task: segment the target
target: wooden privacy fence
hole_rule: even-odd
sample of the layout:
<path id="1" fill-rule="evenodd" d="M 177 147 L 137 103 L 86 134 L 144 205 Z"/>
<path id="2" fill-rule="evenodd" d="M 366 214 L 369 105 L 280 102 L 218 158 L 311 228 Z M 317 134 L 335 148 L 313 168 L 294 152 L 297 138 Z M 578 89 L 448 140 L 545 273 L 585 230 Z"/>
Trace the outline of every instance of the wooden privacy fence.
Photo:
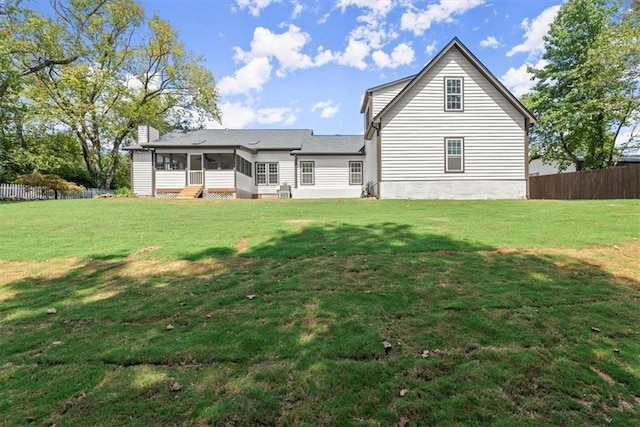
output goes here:
<path id="1" fill-rule="evenodd" d="M 629 165 L 605 169 L 529 177 L 529 193 L 531 199 L 625 199 L 640 198 L 640 165 Z"/>
<path id="2" fill-rule="evenodd" d="M 0 183 L 0 200 L 39 200 L 62 199 L 81 199 L 92 198 L 98 195 L 105 194 L 114 194 L 111 190 L 100 189 L 94 188 L 90 188 L 78 193 L 64 194 L 58 191 L 57 193 L 53 190 L 42 187 L 37 187 L 18 184 L 12 184 Z"/>

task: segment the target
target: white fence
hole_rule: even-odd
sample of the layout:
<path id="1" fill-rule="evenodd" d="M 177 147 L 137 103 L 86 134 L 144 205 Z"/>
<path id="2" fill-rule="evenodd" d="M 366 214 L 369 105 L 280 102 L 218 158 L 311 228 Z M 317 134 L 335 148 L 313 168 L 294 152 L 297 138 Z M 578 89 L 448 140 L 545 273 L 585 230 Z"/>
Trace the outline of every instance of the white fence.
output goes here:
<path id="1" fill-rule="evenodd" d="M 61 199 L 81 199 L 92 198 L 98 195 L 105 194 L 113 194 L 113 191 L 103 189 L 91 188 L 78 193 L 64 194 L 42 187 L 36 187 L 18 184 L 12 184 L 0 183 L 0 200 L 38 200 Z"/>

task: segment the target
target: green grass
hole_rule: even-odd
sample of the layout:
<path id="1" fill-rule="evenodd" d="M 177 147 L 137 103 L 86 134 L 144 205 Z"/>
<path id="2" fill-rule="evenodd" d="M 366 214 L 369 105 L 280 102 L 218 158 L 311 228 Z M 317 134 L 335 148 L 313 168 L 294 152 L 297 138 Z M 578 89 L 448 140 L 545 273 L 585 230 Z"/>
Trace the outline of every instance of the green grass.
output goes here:
<path id="1" fill-rule="evenodd" d="M 0 425 L 384 425 L 396 425 L 402 416 L 412 425 L 640 425 L 640 201 L 587 201 L 282 201 L 186 202 L 132 199 L 0 203 Z M 386 354 L 381 341 L 390 341 L 394 348 Z M 178 393 L 169 390 L 174 381 L 184 386 Z M 45 314 L 50 306 L 59 310 L 54 316 Z"/>

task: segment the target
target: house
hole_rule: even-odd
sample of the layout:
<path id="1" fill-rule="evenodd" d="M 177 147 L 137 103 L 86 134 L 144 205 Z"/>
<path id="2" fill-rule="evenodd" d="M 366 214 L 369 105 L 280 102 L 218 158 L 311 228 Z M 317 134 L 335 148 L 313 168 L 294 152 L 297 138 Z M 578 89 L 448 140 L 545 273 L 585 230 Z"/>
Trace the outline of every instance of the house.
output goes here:
<path id="1" fill-rule="evenodd" d="M 527 130 L 536 119 L 458 39 L 454 39 L 441 51 L 416 75 L 371 88 L 366 91 L 361 110 L 365 117 L 366 179 L 372 182 L 376 195 L 382 198 L 453 199 L 510 199 L 527 197 L 528 180 L 528 145 Z"/>
<path id="2" fill-rule="evenodd" d="M 138 129 L 138 144 L 128 148 L 132 154 L 132 190 L 140 196 L 175 197 L 193 190 L 191 194 L 211 198 L 251 198 L 276 197 L 280 186 L 287 183 L 291 188 L 290 196 L 295 198 L 360 197 L 363 192 L 383 198 L 430 199 L 513 199 L 526 197 L 528 193 L 528 147 L 527 130 L 535 121 L 534 117 L 458 39 L 454 39 L 417 74 L 366 90 L 361 110 L 364 115 L 364 136 L 351 135 L 317 136 L 310 130 L 202 130 L 186 132 L 176 131 L 160 137 L 155 130 L 143 125 Z"/>
<path id="3" fill-rule="evenodd" d="M 561 170 L 557 161 L 550 161 L 546 164 L 539 156 L 530 160 L 529 165 L 529 176 L 535 176 L 550 175 L 554 174 L 576 172 L 576 168 L 575 164 L 569 164 L 565 169 Z M 630 155 L 624 155 L 613 157 L 613 163 L 614 167 L 620 167 L 640 164 L 640 155 L 628 154 Z M 584 160 L 584 155 L 578 155 L 578 160 Z"/>
<path id="4" fill-rule="evenodd" d="M 184 196 L 220 199 L 277 197 L 281 185 L 290 186 L 290 196 L 298 198 L 351 197 L 360 197 L 363 183 L 364 143 L 362 135 L 317 136 L 310 130 L 218 130 L 174 131 L 160 137 L 157 130 L 145 125 L 139 125 L 137 144 L 127 148 L 132 154 L 132 191 L 139 196 L 150 196 L 166 198 Z"/>

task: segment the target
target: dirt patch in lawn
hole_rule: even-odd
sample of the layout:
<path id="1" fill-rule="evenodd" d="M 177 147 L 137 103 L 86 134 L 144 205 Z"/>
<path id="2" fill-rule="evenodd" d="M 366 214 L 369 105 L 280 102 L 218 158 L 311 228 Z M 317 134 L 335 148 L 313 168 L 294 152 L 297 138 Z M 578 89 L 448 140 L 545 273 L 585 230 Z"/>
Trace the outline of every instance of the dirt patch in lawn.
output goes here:
<path id="1" fill-rule="evenodd" d="M 314 222 L 314 220 L 310 219 L 293 219 L 291 220 L 286 220 L 284 221 L 286 224 L 295 226 L 297 228 L 297 232 L 300 233 L 303 231 L 306 226 Z"/>
<path id="2" fill-rule="evenodd" d="M 250 239 L 251 238 L 246 237 L 242 239 L 236 244 L 236 249 L 238 254 L 244 253 L 247 250 Z"/>
<path id="3" fill-rule="evenodd" d="M 616 384 L 615 383 L 615 380 L 609 375 L 598 370 L 597 368 L 591 367 L 591 370 L 596 373 L 599 377 L 609 384 L 612 385 Z"/>

